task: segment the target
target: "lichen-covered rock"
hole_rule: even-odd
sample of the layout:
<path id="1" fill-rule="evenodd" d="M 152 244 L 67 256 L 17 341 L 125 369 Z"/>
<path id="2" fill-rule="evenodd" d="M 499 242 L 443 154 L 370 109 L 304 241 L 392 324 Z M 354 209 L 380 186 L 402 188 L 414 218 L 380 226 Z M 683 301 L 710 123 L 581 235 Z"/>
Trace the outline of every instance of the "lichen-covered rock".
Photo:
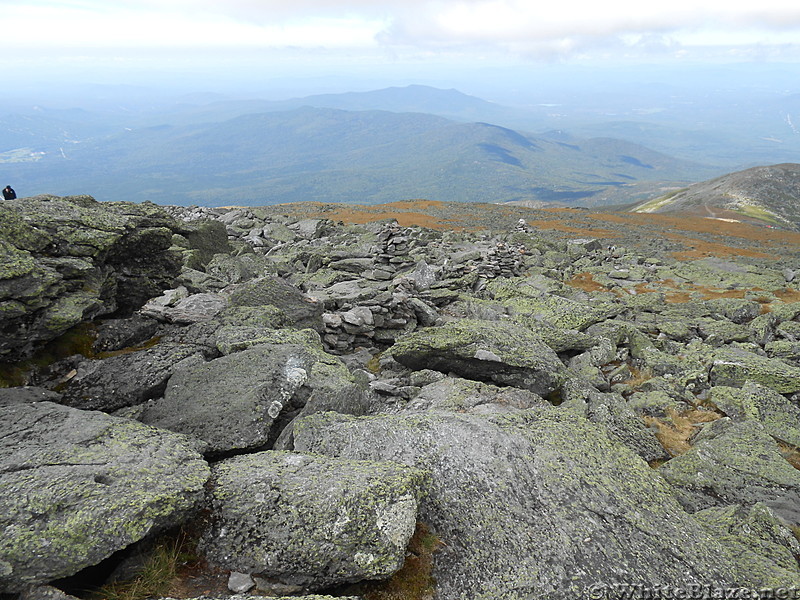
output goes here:
<path id="1" fill-rule="evenodd" d="M 203 292 L 205 293 L 190 294 L 183 297 L 176 297 L 172 294 L 166 293 L 160 297 L 149 300 L 141 309 L 141 313 L 146 316 L 169 323 L 188 324 L 210 320 L 227 307 L 228 302 L 226 298 L 220 294 Z"/>
<path id="2" fill-rule="evenodd" d="M 0 304 L 14 309 L 0 311 L 0 355 L 16 359 L 28 354 L 40 343 L 54 339 L 71 327 L 87 319 L 121 310 L 132 311 L 170 285 L 180 269 L 180 256 L 170 250 L 172 234 L 181 227 L 160 208 L 150 204 L 99 203 L 87 196 L 71 197 L 38 196 L 4 203 L 0 209 L 0 252 L 3 266 L 0 270 Z"/>
<path id="3" fill-rule="evenodd" d="M 741 388 L 736 388 L 724 386 L 711 387 L 709 401 L 734 421 L 753 420 L 760 422 L 767 433 L 775 438 L 800 448 L 800 408 L 777 392 L 767 387 L 749 381 Z"/>
<path id="4" fill-rule="evenodd" d="M 726 319 L 719 319 L 703 318 L 698 320 L 697 325 L 698 331 L 707 344 L 718 346 L 732 342 L 741 342 L 746 341 L 752 336 L 752 331 L 748 326 L 742 325 Z"/>
<path id="5" fill-rule="evenodd" d="M 158 332 L 159 326 L 158 322 L 135 313 L 129 317 L 123 318 L 114 318 L 98 320 L 93 323 L 93 328 L 95 332 L 95 338 L 91 348 L 93 352 L 98 354 L 103 353 L 121 351 L 141 346 L 147 342 L 151 342 Z"/>
<path id="6" fill-rule="evenodd" d="M 740 387 L 750 380 L 770 388 L 781 394 L 800 391 L 800 368 L 790 365 L 779 359 L 762 356 L 734 346 L 718 348 L 714 355 L 713 365 L 710 374 L 711 382 L 716 385 Z"/>
<path id="7" fill-rule="evenodd" d="M 321 303 L 304 294 L 298 289 L 278 278 L 268 276 L 233 285 L 225 288 L 224 293 L 232 306 L 243 307 L 271 305 L 277 307 L 284 316 L 285 324 L 295 326 L 299 328 L 310 328 L 320 331 L 322 327 L 321 318 L 323 307 Z"/>
<path id="8" fill-rule="evenodd" d="M 545 397 L 560 387 L 567 375 L 567 371 L 553 350 L 531 332 L 511 323 L 463 319 L 447 323 L 440 327 L 424 329 L 403 336 L 392 348 L 391 352 L 396 361 L 412 369 L 430 368 L 447 373 L 452 372 L 466 378 L 523 388 Z"/>
<path id="9" fill-rule="evenodd" d="M 215 565 L 312 591 L 344 583 L 389 577 L 403 565 L 407 545 L 415 529 L 418 501 L 425 476 L 422 471 L 394 463 L 358 461 L 284 452 L 261 452 L 221 461 L 212 468 L 210 527 L 202 534 L 200 551 Z"/>
<path id="10" fill-rule="evenodd" d="M 49 402 L 59 403 L 62 397 L 59 393 L 43 388 L 32 386 L 19 386 L 21 387 L 0 388 L 0 407 L 13 404 L 23 404 L 46 401 Z"/>
<path id="11" fill-rule="evenodd" d="M 517 318 L 531 320 L 543 319 L 562 329 L 573 329 L 581 331 L 595 323 L 601 322 L 622 312 L 624 307 L 620 304 L 594 300 L 590 303 L 580 301 L 567 297 L 569 288 L 560 288 L 558 293 L 553 293 L 553 283 L 543 284 L 541 278 L 499 278 L 487 284 L 487 290 L 495 300 L 501 301 L 512 310 Z"/>
<path id="12" fill-rule="evenodd" d="M 144 423 L 195 436 L 207 443 L 207 452 L 218 453 L 234 450 L 262 448 L 275 440 L 283 429 L 309 402 L 323 410 L 341 409 L 345 412 L 360 412 L 356 406 L 361 401 L 357 387 L 346 368 L 338 359 L 324 353 L 318 343 L 316 347 L 310 344 L 263 344 L 206 362 L 194 362 L 176 370 L 168 382 L 163 397 L 148 404 L 138 418 Z M 345 411 L 348 404 L 355 406 Z"/>
<path id="13" fill-rule="evenodd" d="M 753 420 L 736 422 L 723 418 L 706 426 L 696 438 L 691 450 L 670 460 L 659 468 L 661 475 L 675 488 L 678 499 L 691 513 L 714 506 L 739 504 L 749 507 L 761 501 L 790 524 L 800 524 L 800 473 L 781 456 L 774 441 L 765 431 L 761 424 Z"/>
<path id="14" fill-rule="evenodd" d="M 74 375 L 69 381 L 63 392 L 63 403 L 76 408 L 109 412 L 125 407 L 138 405 L 162 395 L 168 380 L 174 370 L 192 362 L 203 362 L 203 354 L 197 347 L 187 344 L 167 343 L 156 344 L 150 348 L 97 360 L 87 359 L 79 364 Z"/>
<path id="15" fill-rule="evenodd" d="M 756 301 L 734 298 L 719 298 L 706 301 L 706 304 L 713 313 L 717 313 L 722 315 L 729 320 L 735 323 L 740 324 L 750 321 L 761 314 L 761 305 Z"/>
<path id="16" fill-rule="evenodd" d="M 669 456 L 654 435 L 628 405 L 622 395 L 611 393 L 602 393 L 581 382 L 570 380 L 562 389 L 562 400 L 574 407 L 591 421 L 605 427 L 608 436 L 622 443 L 648 462 L 665 459 Z"/>
<path id="17" fill-rule="evenodd" d="M 318 333 L 311 329 L 280 329 L 250 326 L 225 325 L 216 330 L 216 345 L 220 352 L 225 355 L 240 351 L 261 344 L 307 344 L 320 346 L 320 338 Z"/>
<path id="18" fill-rule="evenodd" d="M 0 407 L 0 575 L 0 592 L 19 591 L 25 585 L 44 583 L 74 574 L 155 531 L 178 524 L 197 507 L 203 496 L 203 487 L 209 475 L 209 468 L 187 438 L 98 412 L 88 412 L 46 402 Z"/>
<path id="19" fill-rule="evenodd" d="M 743 553 L 734 555 L 738 563 L 739 579 L 743 586 L 751 589 L 786 588 L 797 586 L 800 582 L 800 569 L 796 557 L 800 552 L 800 544 L 788 527 L 778 519 L 764 503 L 757 503 L 751 507 L 744 507 L 737 505 L 709 508 L 695 513 L 694 517 L 707 529 L 712 532 L 724 543 L 728 540 L 744 549 Z"/>
<path id="20" fill-rule="evenodd" d="M 267 258 L 256 254 L 242 254 L 234 256 L 220 253 L 214 256 L 205 269 L 206 272 L 229 284 L 243 283 L 266 276 L 270 274 L 270 265 Z"/>
<path id="21" fill-rule="evenodd" d="M 498 387 L 490 384 L 454 377 L 446 377 L 438 381 L 425 385 L 406 407 L 411 410 L 448 410 L 481 414 L 521 410 L 548 404 L 546 400 L 529 391 L 511 387 Z"/>
<path id="22" fill-rule="evenodd" d="M 69 595 L 54 587 L 45 585 L 46 586 L 30 586 L 19 594 L 19 600 L 78 600 L 75 596 Z"/>
<path id="23" fill-rule="evenodd" d="M 669 486 L 635 454 L 609 439 L 602 429 L 571 411 L 555 407 L 540 407 L 525 411 L 491 416 L 433 412 L 356 418 L 330 413 L 312 415 L 296 425 L 295 446 L 298 451 L 359 460 L 391 460 L 431 471 L 431 482 L 420 505 L 421 520 L 429 524 L 445 545 L 434 557 L 438 596 L 447 599 L 491 599 L 518 600 L 532 598 L 568 599 L 580 597 L 593 582 L 685 586 L 693 583 L 726 586 L 735 585 L 735 564 L 729 553 L 737 549 L 722 546 L 679 506 Z"/>
<path id="24" fill-rule="evenodd" d="M 645 416 L 666 417 L 671 410 L 677 412 L 686 409 L 690 406 L 684 402 L 677 400 L 665 391 L 661 390 L 654 390 L 652 391 L 641 391 L 631 394 L 627 399 L 628 407 L 635 413 L 639 415 Z"/>

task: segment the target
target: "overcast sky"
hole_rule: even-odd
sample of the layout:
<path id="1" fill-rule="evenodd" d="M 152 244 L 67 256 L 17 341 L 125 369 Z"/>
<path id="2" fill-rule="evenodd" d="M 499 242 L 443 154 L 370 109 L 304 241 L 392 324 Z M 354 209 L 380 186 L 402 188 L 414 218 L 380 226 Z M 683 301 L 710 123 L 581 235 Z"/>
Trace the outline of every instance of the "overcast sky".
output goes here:
<path id="1" fill-rule="evenodd" d="M 357 68 L 386 64 L 429 64 L 494 65 L 641 62 L 679 63 L 690 61 L 767 61 L 800 63 L 800 2 L 796 0 L 606 0 L 382 0 L 0 0 L 0 64 L 5 71 L 34 77 L 53 68 L 64 74 L 112 67 L 118 75 L 134 68 L 166 71 L 200 60 L 213 64 L 272 63 L 283 68 L 283 75 L 313 65 L 322 70 L 327 63 Z"/>

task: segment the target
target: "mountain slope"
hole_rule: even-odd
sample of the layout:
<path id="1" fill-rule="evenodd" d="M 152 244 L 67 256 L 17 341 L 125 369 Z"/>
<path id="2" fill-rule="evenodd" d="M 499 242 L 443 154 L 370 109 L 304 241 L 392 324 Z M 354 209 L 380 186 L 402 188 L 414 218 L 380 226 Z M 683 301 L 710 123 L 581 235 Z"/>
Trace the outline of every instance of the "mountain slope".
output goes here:
<path id="1" fill-rule="evenodd" d="M 800 230 L 800 164 L 786 163 L 772 166 L 757 167 L 729 174 L 712 180 L 694 184 L 683 190 L 638 204 L 632 210 L 636 212 L 667 213 L 678 212 L 700 215 L 706 217 L 753 221 Z"/>
<path id="2" fill-rule="evenodd" d="M 297 110 L 246 115 L 220 123 L 140 128 L 74 145 L 66 154 L 53 153 L 34 163 L 12 164 L 16 178 L 26 182 L 26 193 L 79 193 L 90 189 L 95 196 L 106 199 L 201 204 L 266 204 L 306 200 L 371 203 L 421 197 L 436 200 L 482 202 L 537 200 L 587 204 L 619 203 L 652 192 L 665 182 L 694 181 L 716 174 L 709 168 L 663 155 L 634 144 L 611 139 L 568 140 L 541 138 L 486 123 L 462 123 L 427 114 L 377 111 L 348 111 L 304 107 Z M 10 168 L 0 163 L 0 175 L 12 176 Z"/>

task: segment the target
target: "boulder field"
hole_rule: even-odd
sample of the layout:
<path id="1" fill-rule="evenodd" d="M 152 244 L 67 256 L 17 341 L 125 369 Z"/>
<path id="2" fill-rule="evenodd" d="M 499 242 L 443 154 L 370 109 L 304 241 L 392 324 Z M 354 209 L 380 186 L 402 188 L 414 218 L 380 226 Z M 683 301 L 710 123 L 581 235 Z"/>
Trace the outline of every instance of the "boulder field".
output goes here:
<path id="1" fill-rule="evenodd" d="M 42 196 L 0 204 L 0 381 L 0 596 L 65 599 L 64 577 L 99 584 L 97 568 L 148 553 L 156 536 L 181 534 L 192 539 L 198 561 L 228 589 L 185 592 L 184 598 L 382 598 L 379 587 L 408 577 L 408 565 L 424 563 L 414 539 L 424 530 L 432 556 L 421 587 L 402 598 L 452 600 L 615 598 L 629 590 L 786 593 L 800 586 L 800 362 L 800 294 L 792 284 L 800 245 L 785 245 L 781 260 L 741 250 L 741 240 L 709 239 L 722 255 L 677 258 L 656 233 L 623 247 L 631 232 L 609 230 L 607 238 L 580 235 L 572 214 L 469 205 L 450 211 L 484 211 L 481 228 L 403 226 L 396 218 L 332 219 L 326 206 L 209 209 L 97 202 L 91 198 Z"/>

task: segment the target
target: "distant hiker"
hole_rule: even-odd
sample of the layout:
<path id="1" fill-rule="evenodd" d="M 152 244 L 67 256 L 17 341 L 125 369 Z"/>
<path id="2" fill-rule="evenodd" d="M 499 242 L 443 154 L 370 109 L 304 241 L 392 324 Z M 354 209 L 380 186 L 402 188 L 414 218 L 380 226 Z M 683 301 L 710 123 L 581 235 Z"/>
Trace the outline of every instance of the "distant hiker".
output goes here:
<path id="1" fill-rule="evenodd" d="M 13 188 L 12 189 L 10 185 L 8 185 L 2 190 L 4 200 L 12 200 L 17 198 L 16 193 Z"/>

